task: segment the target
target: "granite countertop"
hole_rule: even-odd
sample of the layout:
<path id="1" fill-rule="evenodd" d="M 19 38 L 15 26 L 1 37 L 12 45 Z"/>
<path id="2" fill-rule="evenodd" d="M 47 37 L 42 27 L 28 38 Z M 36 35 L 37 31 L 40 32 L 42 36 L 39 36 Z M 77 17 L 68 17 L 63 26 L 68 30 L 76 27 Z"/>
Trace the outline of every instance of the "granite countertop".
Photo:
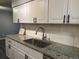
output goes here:
<path id="1" fill-rule="evenodd" d="M 13 35 L 7 35 L 7 37 L 15 41 L 24 45 L 25 46 L 27 46 L 37 51 L 39 51 L 39 52 L 51 57 L 55 59 L 59 58 L 62 59 L 63 56 L 63 59 L 79 59 L 79 48 L 75 48 L 70 46 L 66 46 L 55 42 L 52 42 L 52 44 L 44 48 L 42 48 L 36 47 L 23 41 L 24 40 L 29 38 L 31 37 L 27 35 L 27 36 L 20 35 L 16 34 L 11 34 Z"/>

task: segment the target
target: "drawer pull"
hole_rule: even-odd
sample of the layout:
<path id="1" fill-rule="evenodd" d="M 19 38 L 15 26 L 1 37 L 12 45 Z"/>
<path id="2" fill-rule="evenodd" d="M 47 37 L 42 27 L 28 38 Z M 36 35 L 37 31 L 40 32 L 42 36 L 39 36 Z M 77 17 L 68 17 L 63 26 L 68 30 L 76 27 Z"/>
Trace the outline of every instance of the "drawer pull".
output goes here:
<path id="1" fill-rule="evenodd" d="M 11 49 L 11 45 L 9 43 L 8 48 Z"/>
<path id="2" fill-rule="evenodd" d="M 25 55 L 25 59 L 28 59 L 28 57 L 29 56 Z"/>

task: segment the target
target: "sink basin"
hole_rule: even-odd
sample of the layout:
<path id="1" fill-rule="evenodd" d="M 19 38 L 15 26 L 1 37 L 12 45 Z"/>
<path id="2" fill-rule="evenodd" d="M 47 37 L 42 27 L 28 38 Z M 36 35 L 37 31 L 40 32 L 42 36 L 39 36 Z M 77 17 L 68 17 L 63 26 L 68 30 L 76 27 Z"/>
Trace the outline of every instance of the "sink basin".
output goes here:
<path id="1" fill-rule="evenodd" d="M 47 41 L 43 40 L 34 39 L 32 38 L 33 39 L 24 40 L 24 42 L 28 43 L 35 46 L 40 48 L 44 48 L 50 45 L 51 45 L 51 43 Z"/>

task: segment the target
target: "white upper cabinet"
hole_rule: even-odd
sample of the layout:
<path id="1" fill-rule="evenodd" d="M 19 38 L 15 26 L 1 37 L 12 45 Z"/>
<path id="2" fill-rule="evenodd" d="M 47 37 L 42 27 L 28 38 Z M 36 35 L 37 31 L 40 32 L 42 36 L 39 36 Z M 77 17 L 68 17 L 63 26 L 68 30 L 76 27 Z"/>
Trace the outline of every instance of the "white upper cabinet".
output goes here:
<path id="1" fill-rule="evenodd" d="M 32 0 L 12 0 L 12 7 L 14 7 L 25 3 L 30 1 Z"/>
<path id="2" fill-rule="evenodd" d="M 34 0 L 36 1 L 31 1 L 27 3 L 23 4 L 13 8 L 13 22 L 15 23 L 19 23 L 17 22 L 22 23 L 47 23 L 48 17 L 48 0 Z"/>
<path id="3" fill-rule="evenodd" d="M 26 15 L 29 15 L 25 12 L 27 12 L 26 6 L 27 8 L 26 4 L 24 4 L 13 8 L 13 22 L 16 23 L 20 23 L 25 22 L 27 18 Z"/>
<path id="4" fill-rule="evenodd" d="M 49 0 L 49 23 L 58 23 L 56 24 L 60 23 L 63 24 L 61 23 L 65 23 L 65 19 L 67 14 L 67 4 L 68 0 Z"/>
<path id="5" fill-rule="evenodd" d="M 48 0 L 34 0 L 36 1 L 32 1 L 31 4 L 30 16 L 34 23 L 47 23 L 48 17 Z"/>
<path id="6" fill-rule="evenodd" d="M 69 6 L 68 10 L 69 20 L 69 24 L 79 24 L 79 6 L 78 8 L 79 4 L 79 0 L 69 0 Z"/>

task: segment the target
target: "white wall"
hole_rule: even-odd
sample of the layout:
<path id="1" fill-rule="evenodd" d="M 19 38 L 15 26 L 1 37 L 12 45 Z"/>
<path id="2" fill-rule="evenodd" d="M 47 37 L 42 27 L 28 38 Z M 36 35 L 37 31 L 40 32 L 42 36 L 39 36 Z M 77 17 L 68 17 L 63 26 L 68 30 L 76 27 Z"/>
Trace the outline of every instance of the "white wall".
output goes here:
<path id="1" fill-rule="evenodd" d="M 36 28 L 40 26 L 45 28 L 48 38 L 50 38 L 51 41 L 57 42 L 65 45 L 78 47 L 79 49 L 79 25 L 35 25 L 32 24 L 28 25 L 22 25 L 28 29 L 26 30 L 35 30 L 36 32 Z"/>

